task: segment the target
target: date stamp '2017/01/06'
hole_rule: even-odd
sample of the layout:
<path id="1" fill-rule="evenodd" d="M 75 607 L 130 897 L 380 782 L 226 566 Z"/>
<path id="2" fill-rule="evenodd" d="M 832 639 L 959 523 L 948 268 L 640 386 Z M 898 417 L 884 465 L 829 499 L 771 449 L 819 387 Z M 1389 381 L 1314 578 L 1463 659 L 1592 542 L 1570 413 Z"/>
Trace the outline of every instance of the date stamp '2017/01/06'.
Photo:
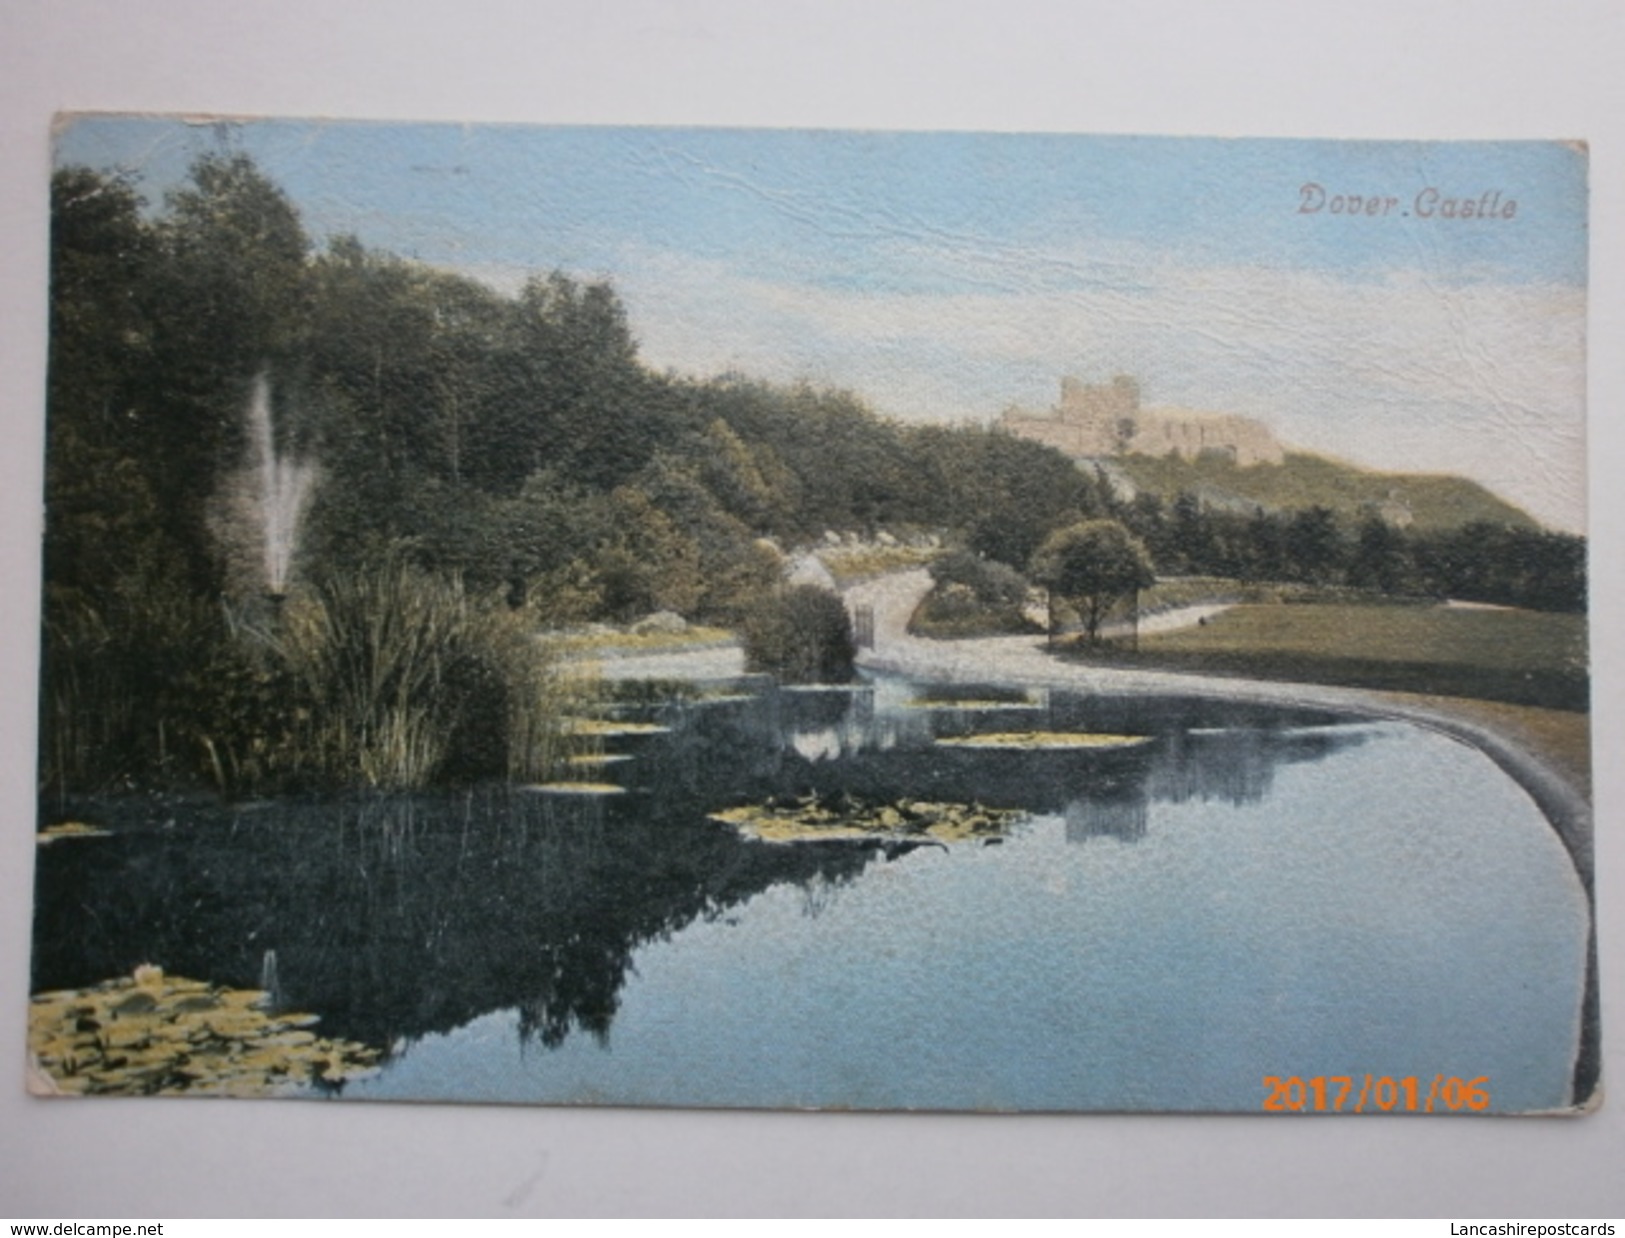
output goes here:
<path id="1" fill-rule="evenodd" d="M 1437 1074 L 1429 1081 L 1413 1076 L 1391 1077 L 1366 1073 L 1362 1076 L 1263 1076 L 1264 1094 L 1262 1109 L 1266 1112 L 1410 1112 L 1484 1112 L 1490 1105 L 1489 1076 L 1480 1076 L 1469 1079 Z"/>

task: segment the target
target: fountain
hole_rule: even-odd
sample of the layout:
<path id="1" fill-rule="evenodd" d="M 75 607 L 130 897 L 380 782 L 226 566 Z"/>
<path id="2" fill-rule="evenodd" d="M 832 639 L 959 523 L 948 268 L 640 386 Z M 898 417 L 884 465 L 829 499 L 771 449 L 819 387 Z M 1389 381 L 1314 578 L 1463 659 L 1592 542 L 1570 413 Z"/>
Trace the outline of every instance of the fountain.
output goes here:
<path id="1" fill-rule="evenodd" d="M 268 949 L 263 953 L 259 989 L 268 996 L 264 999 L 273 1007 L 279 1007 L 282 1001 L 281 988 L 278 975 L 277 954 L 275 949 Z"/>
<path id="2" fill-rule="evenodd" d="M 278 453 L 274 438 L 269 380 L 263 373 L 255 379 L 247 413 L 251 447 L 251 494 L 253 510 L 263 542 L 264 591 L 275 614 L 285 597 L 301 516 L 316 474 L 313 464 L 292 459 Z"/>

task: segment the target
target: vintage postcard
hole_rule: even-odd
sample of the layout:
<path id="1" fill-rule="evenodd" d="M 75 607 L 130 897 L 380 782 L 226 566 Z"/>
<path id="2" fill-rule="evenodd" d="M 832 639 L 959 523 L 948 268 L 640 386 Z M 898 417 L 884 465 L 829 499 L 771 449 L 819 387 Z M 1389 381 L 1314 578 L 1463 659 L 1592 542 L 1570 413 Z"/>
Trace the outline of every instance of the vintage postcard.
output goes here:
<path id="1" fill-rule="evenodd" d="M 1584 468 L 1588 154 L 1580 142 L 1357 142 L 1033 135 L 463 126 L 77 115 L 59 121 L 52 204 L 45 576 L 29 1084 L 39 1094 L 167 1094 L 723 1107 L 1471 1115 L 1585 1111 L 1601 1100 L 1590 793 Z"/>

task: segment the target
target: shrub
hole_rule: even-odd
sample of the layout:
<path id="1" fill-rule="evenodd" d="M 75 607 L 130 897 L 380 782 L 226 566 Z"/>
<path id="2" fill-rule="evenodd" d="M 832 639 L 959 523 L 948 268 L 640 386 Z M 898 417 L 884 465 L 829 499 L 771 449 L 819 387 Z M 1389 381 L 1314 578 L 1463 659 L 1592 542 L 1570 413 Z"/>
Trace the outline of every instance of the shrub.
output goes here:
<path id="1" fill-rule="evenodd" d="M 785 682 L 842 682 L 852 677 L 856 649 L 849 615 L 838 595 L 810 584 L 780 589 L 762 599 L 746 617 L 743 634 L 748 669 L 772 673 Z"/>
<path id="2" fill-rule="evenodd" d="M 1020 608 L 1025 602 L 1029 584 L 1022 574 L 1005 564 L 979 556 L 969 551 L 959 550 L 945 555 L 931 564 L 929 571 L 939 591 L 946 592 L 947 587 L 953 585 L 964 586 L 984 606 Z"/>
<path id="3" fill-rule="evenodd" d="M 1002 563 L 960 549 L 934 561 L 929 569 L 935 584 L 910 621 L 910 630 L 919 635 L 940 638 L 958 638 L 1032 632 L 1036 627 L 1023 614 L 1028 591 L 1027 581 L 1020 573 Z"/>

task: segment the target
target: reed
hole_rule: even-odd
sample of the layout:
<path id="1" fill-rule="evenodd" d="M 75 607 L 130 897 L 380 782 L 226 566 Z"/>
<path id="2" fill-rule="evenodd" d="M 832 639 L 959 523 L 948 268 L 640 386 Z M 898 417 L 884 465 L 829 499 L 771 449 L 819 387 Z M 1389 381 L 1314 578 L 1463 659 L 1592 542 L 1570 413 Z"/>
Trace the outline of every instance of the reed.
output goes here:
<path id="1" fill-rule="evenodd" d="M 422 787 L 436 781 L 493 777 L 532 778 L 546 775 L 563 757 L 568 684 L 556 671 L 554 659 L 516 614 L 470 598 L 459 580 L 431 574 L 393 557 L 376 566 L 324 577 L 289 596 L 267 641 L 296 686 L 301 703 L 296 720 L 298 761 L 329 783 L 399 789 Z"/>
<path id="2" fill-rule="evenodd" d="M 191 742 L 192 723 L 198 714 L 198 665 L 211 661 L 221 636 L 217 614 L 180 590 L 146 589 L 137 581 L 117 581 L 101 597 L 47 586 L 42 648 L 40 783 L 44 791 L 99 790 L 138 783 L 168 785 L 185 781 L 195 747 Z"/>

